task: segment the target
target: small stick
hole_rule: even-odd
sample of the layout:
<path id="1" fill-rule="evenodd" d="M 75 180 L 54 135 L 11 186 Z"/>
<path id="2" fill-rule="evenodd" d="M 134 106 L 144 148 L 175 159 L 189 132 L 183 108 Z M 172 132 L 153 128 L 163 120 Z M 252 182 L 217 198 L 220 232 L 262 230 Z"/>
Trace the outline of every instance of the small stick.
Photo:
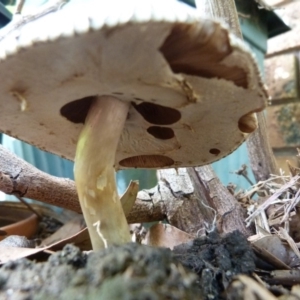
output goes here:
<path id="1" fill-rule="evenodd" d="M 53 176 L 41 171 L 9 151 L 0 144 L 0 190 L 6 194 L 33 199 L 80 213 L 81 211 L 76 190 L 74 181 L 66 178 L 60 178 Z M 133 207 L 128 216 L 128 223 L 139 223 L 165 220 L 167 212 L 164 203 L 159 201 L 154 202 L 151 196 L 145 191 L 141 191 L 138 195 Z M 164 198 L 168 199 L 167 194 Z"/>
<path id="2" fill-rule="evenodd" d="M 42 219 L 42 216 L 26 201 L 21 197 L 16 195 L 15 197 L 22 203 L 31 211 L 35 214 L 37 215 L 38 219 Z"/>
<path id="3" fill-rule="evenodd" d="M 26 0 L 17 0 L 16 7 L 15 15 L 17 14 L 21 14 L 23 9 L 23 7 L 25 3 Z"/>
<path id="4" fill-rule="evenodd" d="M 247 169 L 247 165 L 243 164 L 240 169 L 239 168 L 236 172 L 235 170 L 235 174 L 242 176 L 249 182 L 252 187 L 254 184 L 251 180 L 248 175 Z"/>
<path id="5" fill-rule="evenodd" d="M 50 5 L 48 4 L 41 6 L 35 13 L 22 16 L 22 18 L 11 22 L 2 29 L 1 28 L 0 35 L 0 41 L 5 38 L 8 34 L 24 25 L 25 24 L 29 22 L 33 21 L 44 16 L 48 14 L 56 11 L 62 8 L 62 6 L 68 2 L 70 0 L 57 0 L 55 1 L 50 3 Z M 17 13 L 16 11 L 15 16 Z M 23 0 L 18 0 L 21 1 Z"/>

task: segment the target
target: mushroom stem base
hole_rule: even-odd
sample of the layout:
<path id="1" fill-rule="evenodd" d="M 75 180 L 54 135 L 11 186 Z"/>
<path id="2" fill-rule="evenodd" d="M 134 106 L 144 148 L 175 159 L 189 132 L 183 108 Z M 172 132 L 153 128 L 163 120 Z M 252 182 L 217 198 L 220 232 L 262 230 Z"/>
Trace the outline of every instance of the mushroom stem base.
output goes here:
<path id="1" fill-rule="evenodd" d="M 120 244 L 130 242 L 130 236 L 128 226 L 116 188 L 114 163 L 115 165 L 115 154 L 118 144 L 128 112 L 129 104 L 123 102 L 113 97 L 108 96 L 104 96 L 96 99 L 91 107 L 80 135 L 77 145 L 74 170 L 76 186 L 82 209 L 88 228 L 92 244 L 94 250 L 105 248 L 113 244 Z"/>

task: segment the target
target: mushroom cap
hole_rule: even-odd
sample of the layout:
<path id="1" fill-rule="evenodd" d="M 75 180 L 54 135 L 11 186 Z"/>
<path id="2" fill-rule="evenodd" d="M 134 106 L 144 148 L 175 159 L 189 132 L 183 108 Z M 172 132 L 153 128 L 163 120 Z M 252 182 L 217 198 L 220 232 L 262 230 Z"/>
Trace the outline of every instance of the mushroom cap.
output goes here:
<path id="1" fill-rule="evenodd" d="M 77 140 L 86 115 L 94 97 L 108 95 L 131 103 L 126 123 L 118 145 L 115 168 L 159 168 L 203 165 L 222 158 L 236 149 L 257 126 L 255 113 L 265 108 L 266 94 L 255 60 L 247 47 L 230 33 L 224 25 L 212 20 L 200 18 L 195 10 L 175 1 L 122 1 L 109 3 L 94 0 L 87 3 L 72 1 L 56 11 L 16 26 L 13 30 L 0 31 L 0 131 L 48 151 L 69 159 L 74 160 Z"/>

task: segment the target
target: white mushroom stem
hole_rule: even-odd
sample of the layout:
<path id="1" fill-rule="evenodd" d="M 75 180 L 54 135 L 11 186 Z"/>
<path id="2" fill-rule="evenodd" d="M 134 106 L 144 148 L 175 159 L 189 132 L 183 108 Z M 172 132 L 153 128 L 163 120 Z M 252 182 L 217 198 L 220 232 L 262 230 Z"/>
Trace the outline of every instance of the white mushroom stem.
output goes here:
<path id="1" fill-rule="evenodd" d="M 77 190 L 85 220 L 88 228 L 92 244 L 94 250 L 105 248 L 113 244 L 122 244 L 130 241 L 130 236 L 128 226 L 117 191 L 115 177 L 115 171 L 114 167 L 115 159 L 115 154 L 123 127 L 127 116 L 129 105 L 113 97 L 107 96 L 97 98 L 91 107 L 80 135 L 77 146 L 74 171 Z"/>

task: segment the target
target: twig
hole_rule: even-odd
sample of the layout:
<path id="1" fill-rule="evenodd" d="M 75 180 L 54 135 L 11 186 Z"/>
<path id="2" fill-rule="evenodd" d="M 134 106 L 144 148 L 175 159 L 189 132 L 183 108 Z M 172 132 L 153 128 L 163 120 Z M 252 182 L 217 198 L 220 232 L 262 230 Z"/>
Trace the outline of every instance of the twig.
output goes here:
<path id="1" fill-rule="evenodd" d="M 240 12 L 238 12 L 238 16 L 245 19 L 250 19 L 251 17 L 251 15 L 249 14 L 244 14 Z"/>
<path id="2" fill-rule="evenodd" d="M 14 20 L 4 27 L 0 32 L 0 41 L 5 38 L 8 34 L 24 25 L 25 24 L 29 22 L 33 21 L 43 16 L 61 9 L 62 6 L 70 0 L 57 0 L 53 3 L 52 1 L 49 5 L 44 5 L 33 14 L 23 15 L 21 19 L 15 20 Z"/>
<path id="3" fill-rule="evenodd" d="M 249 226 L 250 224 L 256 216 L 258 216 L 262 210 L 264 210 L 268 207 L 273 204 L 275 200 L 279 198 L 286 190 L 290 188 L 300 179 L 300 175 L 298 175 L 290 179 L 290 181 L 285 184 L 265 201 L 265 202 L 260 205 L 257 210 L 254 211 L 246 220 Z"/>
<path id="4" fill-rule="evenodd" d="M 300 199 L 300 191 L 299 189 L 293 199 L 290 200 L 288 205 L 285 209 L 285 213 L 283 217 L 281 222 L 285 222 L 289 216 L 292 209 L 294 209 L 297 204 L 299 203 Z"/>
<path id="5" fill-rule="evenodd" d="M 262 194 L 263 192 L 265 197 L 271 194 L 275 193 L 275 189 L 280 189 L 282 186 L 283 185 L 276 182 L 280 179 L 282 179 L 284 183 L 285 184 L 290 178 L 290 176 L 286 176 L 270 175 L 272 176 L 268 179 L 264 181 L 261 181 L 252 186 L 250 190 L 240 196 L 243 198 L 246 197 L 250 197 L 254 196 L 252 195 L 256 193 Z"/>
<path id="6" fill-rule="evenodd" d="M 24 204 L 27 208 L 35 214 L 36 214 L 39 220 L 43 219 L 42 218 L 42 216 L 28 203 L 23 198 L 19 196 L 15 196 L 18 200 Z"/>
<path id="7" fill-rule="evenodd" d="M 30 164 L 21 159 L 0 145 L 0 190 L 6 194 L 33 199 L 44 202 L 77 212 L 81 214 L 81 210 L 74 181 L 66 178 L 59 178 L 48 174 L 39 170 Z M 129 223 L 140 223 L 164 220 L 169 213 L 165 201 L 168 197 L 163 195 L 162 201 L 157 201 L 152 198 L 156 196 L 145 191 L 140 191 L 138 195 L 137 199 L 127 219 Z"/>
<path id="8" fill-rule="evenodd" d="M 252 187 L 254 184 L 250 179 L 248 175 L 247 169 L 247 165 L 245 164 L 243 164 L 240 169 L 239 168 L 236 172 L 235 170 L 235 174 L 242 176 L 249 182 Z"/>
<path id="9" fill-rule="evenodd" d="M 255 222 L 256 232 L 260 231 L 258 230 L 258 226 L 262 228 L 266 231 L 270 233 L 270 229 L 267 218 L 265 211 L 261 211 L 261 213 L 255 218 Z"/>
<path id="10" fill-rule="evenodd" d="M 22 12 L 22 10 L 26 0 L 17 0 L 16 7 L 15 15 L 16 14 L 21 14 Z"/>

